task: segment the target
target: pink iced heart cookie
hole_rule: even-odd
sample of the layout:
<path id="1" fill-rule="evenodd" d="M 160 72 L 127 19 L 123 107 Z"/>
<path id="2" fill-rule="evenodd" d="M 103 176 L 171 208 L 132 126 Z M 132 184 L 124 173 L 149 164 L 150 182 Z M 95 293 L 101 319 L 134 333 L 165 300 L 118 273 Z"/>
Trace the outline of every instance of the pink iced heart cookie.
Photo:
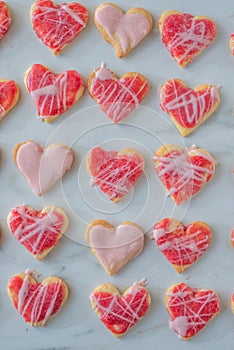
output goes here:
<path id="1" fill-rule="evenodd" d="M 0 79 L 0 120 L 4 118 L 7 113 L 16 105 L 19 99 L 20 93 L 19 89 L 16 83 L 12 80 Z"/>
<path id="2" fill-rule="evenodd" d="M 26 205 L 19 205 L 11 210 L 7 220 L 9 229 L 17 240 L 39 261 L 45 258 L 48 253 L 54 248 L 62 237 L 68 226 L 68 219 L 66 214 L 63 209 L 53 206 L 48 206 L 41 210 L 35 210 Z"/>
<path id="3" fill-rule="evenodd" d="M 2 1 L 0 1 L 0 40 L 3 38 L 9 29 L 11 24 L 12 19 L 10 10 L 6 3 Z"/>
<path id="4" fill-rule="evenodd" d="M 220 303 L 219 298 L 216 292 L 210 289 L 203 289 L 191 288 L 184 283 L 180 283 L 172 286 L 166 291 L 164 301 L 167 309 L 171 317 L 169 324 L 171 330 L 177 333 L 179 338 L 186 340 L 190 339 L 202 330 L 220 311 Z"/>
<path id="5" fill-rule="evenodd" d="M 93 253 L 107 273 L 111 276 L 115 274 L 127 264 L 129 260 L 133 259 L 142 252 L 144 245 L 144 234 L 141 228 L 137 224 L 129 222 L 124 222 L 115 229 L 113 227 L 110 223 L 104 220 L 97 220 L 91 223 L 90 223 L 86 231 L 86 239 L 88 242 Z"/>
<path id="6" fill-rule="evenodd" d="M 52 144 L 45 148 L 33 141 L 26 141 L 26 142 L 18 144 L 15 148 L 13 152 L 13 156 L 15 163 L 20 171 L 24 176 L 28 182 L 34 193 L 39 196 L 43 195 L 46 192 L 69 170 L 73 162 L 73 154 L 70 148 L 65 145 L 61 144 Z"/>
<path id="7" fill-rule="evenodd" d="M 208 152 L 195 146 L 188 148 L 182 148 L 175 145 L 168 144 L 161 147 L 156 151 L 154 159 L 155 169 L 157 175 L 167 190 L 169 195 L 174 201 L 176 205 L 178 205 L 191 198 L 201 190 L 205 184 L 209 182 L 213 176 L 217 162 Z"/>
<path id="8" fill-rule="evenodd" d="M 74 70 L 70 70 L 59 74 L 55 74 L 46 67 L 40 64 L 35 64 L 26 71 L 24 80 L 26 88 L 30 95 L 37 109 L 38 118 L 48 123 L 52 121 L 72 107 L 82 96 L 84 92 L 84 83 L 82 78 L 78 72 Z"/>
<path id="9" fill-rule="evenodd" d="M 87 83 L 88 91 L 92 98 L 96 101 L 107 116 L 116 124 L 126 117 L 139 106 L 140 102 L 144 99 L 148 92 L 150 87 L 148 81 L 142 74 L 134 72 L 125 73 L 119 80 L 114 72 L 106 68 L 105 64 L 102 64 L 101 68 L 94 71 L 89 77 Z"/>
<path id="10" fill-rule="evenodd" d="M 171 55 L 178 63 L 182 67 L 189 63 L 207 47 L 212 43 L 216 35 L 216 26 L 212 19 L 206 16 L 193 16 L 189 14 L 180 13 L 179 11 L 169 10 L 162 14 L 159 20 L 159 29 L 162 36 L 162 41 L 167 48 Z"/>
<path id="11" fill-rule="evenodd" d="M 144 169 L 144 159 L 141 153 L 137 150 L 128 148 L 124 149 L 119 152 L 113 151 L 105 151 L 100 147 L 96 147 L 91 150 L 86 159 L 86 166 L 88 171 L 93 178 L 92 181 L 92 185 L 98 185 L 101 190 L 109 197 L 111 201 L 118 203 L 130 190 L 138 179 L 142 174 Z"/>
<path id="12" fill-rule="evenodd" d="M 26 270 L 25 273 L 21 273 L 13 276 L 9 280 L 7 289 L 10 300 L 21 316 L 24 318 L 25 322 L 32 326 L 44 326 L 50 317 L 58 312 L 66 301 L 68 296 L 68 288 L 65 282 L 60 278 L 53 276 L 46 278 L 40 283 L 33 277 L 39 275 L 34 271 L 30 270 Z"/>
<path id="13" fill-rule="evenodd" d="M 151 300 L 149 293 L 145 287 L 146 283 L 146 279 L 136 282 L 121 295 L 118 289 L 113 284 L 102 284 L 95 289 L 90 296 L 91 306 L 98 315 L 101 321 L 111 332 L 115 337 L 120 338 L 141 320 L 146 315 L 150 308 Z"/>
<path id="14" fill-rule="evenodd" d="M 89 15 L 87 9 L 82 5 L 76 2 L 57 4 L 50 0 L 37 0 L 31 7 L 30 15 L 33 28 L 36 34 L 41 41 L 52 50 L 55 55 L 59 54 L 67 44 L 71 42 L 87 25 Z"/>
<path id="15" fill-rule="evenodd" d="M 173 122 L 183 137 L 186 136 L 193 132 L 198 127 L 210 116 L 211 116 L 218 106 L 220 101 L 219 92 L 219 87 L 208 84 L 199 85 L 193 89 L 189 88 L 185 83 L 185 82 L 179 79 L 170 79 L 160 89 L 160 107 L 169 114 Z"/>
<path id="16" fill-rule="evenodd" d="M 97 7 L 95 14 L 94 20 L 98 30 L 106 41 L 115 47 L 116 55 L 120 58 L 124 57 L 134 49 L 152 30 L 153 22 L 151 14 L 146 10 L 142 8 L 132 8 L 125 14 L 120 7 L 114 4 L 106 2 Z"/>
<path id="17" fill-rule="evenodd" d="M 185 227 L 183 223 L 173 218 L 165 218 L 157 223 L 154 227 L 152 234 L 150 238 L 155 240 L 155 242 L 159 249 L 173 266 L 178 273 L 181 273 L 194 263 L 206 252 L 210 245 L 212 237 L 212 233 L 210 228 L 205 222 L 194 222 Z"/>

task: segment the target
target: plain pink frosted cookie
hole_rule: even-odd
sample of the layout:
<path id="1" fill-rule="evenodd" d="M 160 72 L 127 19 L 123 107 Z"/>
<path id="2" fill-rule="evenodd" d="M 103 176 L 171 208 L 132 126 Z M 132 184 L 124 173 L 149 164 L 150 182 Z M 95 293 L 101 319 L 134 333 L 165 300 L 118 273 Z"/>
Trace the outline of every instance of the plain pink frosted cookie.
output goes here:
<path id="1" fill-rule="evenodd" d="M 89 224 L 86 230 L 86 239 L 88 242 L 93 253 L 106 272 L 111 276 L 115 274 L 127 264 L 129 260 L 133 259 L 142 252 L 144 245 L 144 234 L 141 228 L 137 224 L 130 222 L 125 222 L 115 228 L 108 222 L 104 220 L 95 220 Z"/>
<path id="2" fill-rule="evenodd" d="M 120 58 L 122 58 L 128 54 L 151 32 L 153 24 L 153 20 L 151 14 L 147 10 L 138 7 L 129 9 L 125 14 L 120 7 L 112 3 L 107 2 L 98 6 L 95 12 L 94 20 L 97 28 L 105 40 L 109 43 L 114 47 L 116 51 L 116 55 Z"/>
<path id="3" fill-rule="evenodd" d="M 43 195 L 46 192 L 69 170 L 73 162 L 73 154 L 70 148 L 65 145 L 56 143 L 44 148 L 35 142 L 30 140 L 19 144 L 14 148 L 13 155 L 14 162 L 22 174 L 23 174 L 34 193 L 39 196 Z"/>

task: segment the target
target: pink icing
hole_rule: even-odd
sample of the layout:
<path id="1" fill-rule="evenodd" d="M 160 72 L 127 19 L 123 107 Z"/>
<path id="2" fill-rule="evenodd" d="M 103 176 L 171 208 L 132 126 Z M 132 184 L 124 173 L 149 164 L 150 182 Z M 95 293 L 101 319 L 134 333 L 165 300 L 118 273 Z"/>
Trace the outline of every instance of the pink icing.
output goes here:
<path id="1" fill-rule="evenodd" d="M 123 52 L 126 53 L 129 48 L 132 49 L 137 46 L 140 41 L 147 35 L 150 28 L 150 23 L 148 19 L 144 16 L 140 14 L 125 14 L 123 13 L 113 5 L 107 4 L 96 11 L 95 18 L 98 23 L 104 28 L 107 34 L 112 40 L 116 40 L 114 35 L 117 35 L 120 41 Z"/>
<path id="2" fill-rule="evenodd" d="M 70 150 L 68 150 L 67 146 L 60 144 L 56 144 L 52 145 L 45 149 L 36 143 L 31 141 L 22 145 L 18 150 L 16 158 L 16 162 L 19 169 L 24 176 L 27 180 L 34 193 L 39 196 L 48 191 L 70 168 L 72 164 L 73 160 L 73 156 Z"/>
<path id="3" fill-rule="evenodd" d="M 134 225 L 124 224 L 117 227 L 116 229 L 112 228 L 111 229 L 100 225 L 95 226 L 90 230 L 89 235 L 90 246 L 95 250 L 95 253 L 100 263 L 109 274 L 112 270 L 120 270 L 130 259 L 135 257 L 140 254 L 143 248 L 144 244 L 144 236 L 142 232 L 139 228 Z"/>
<path id="4" fill-rule="evenodd" d="M 96 71 L 95 74 L 95 78 L 103 81 L 106 80 L 113 79 L 113 75 L 111 71 L 108 69 L 107 69 L 105 64 L 103 62 L 101 65 L 101 68 Z"/>
<path id="5" fill-rule="evenodd" d="M 177 333 L 179 338 L 181 338 L 185 337 L 186 334 L 189 327 L 190 327 L 190 323 L 188 322 L 188 318 L 185 316 L 180 316 L 174 319 L 169 321 L 169 326 L 171 330 Z"/>

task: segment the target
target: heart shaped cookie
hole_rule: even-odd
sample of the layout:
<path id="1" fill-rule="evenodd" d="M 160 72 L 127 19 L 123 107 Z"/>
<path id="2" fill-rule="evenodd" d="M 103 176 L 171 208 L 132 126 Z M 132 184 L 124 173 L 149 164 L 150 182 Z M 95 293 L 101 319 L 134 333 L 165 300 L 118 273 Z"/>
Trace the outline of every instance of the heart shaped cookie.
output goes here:
<path id="1" fill-rule="evenodd" d="M 102 284 L 95 289 L 90 296 L 91 304 L 92 307 L 106 327 L 111 331 L 113 335 L 119 338 L 122 336 L 141 320 L 147 313 L 149 309 L 151 301 L 150 295 L 145 287 L 146 280 L 142 280 L 142 281 L 134 283 L 131 287 L 126 290 L 122 296 L 117 288 L 111 284 Z"/>
<path id="2" fill-rule="evenodd" d="M 229 43 L 231 52 L 234 57 L 234 34 L 233 32 L 230 36 L 230 39 Z"/>
<path id="3" fill-rule="evenodd" d="M 94 20 L 97 28 L 105 40 L 109 43 L 114 47 L 116 51 L 116 55 L 120 58 L 122 58 L 128 54 L 151 32 L 153 25 L 153 20 L 151 14 L 146 10 L 142 8 L 132 8 L 127 11 L 125 15 L 121 8 L 114 4 L 107 2 L 97 7 L 95 14 Z"/>
<path id="4" fill-rule="evenodd" d="M 57 55 L 63 50 L 65 46 L 73 40 L 87 25 L 89 15 L 87 9 L 82 5 L 76 2 L 66 3 L 56 5 L 52 0 L 38 0 L 31 6 L 30 16 L 33 28 L 38 37 L 45 45 L 49 47 L 54 54 Z"/>
<path id="5" fill-rule="evenodd" d="M 230 239 L 231 244 L 234 249 L 234 228 L 231 232 Z"/>
<path id="6" fill-rule="evenodd" d="M 234 315 L 234 294 L 233 292 L 231 299 L 231 309 Z"/>
<path id="7" fill-rule="evenodd" d="M 12 18 L 10 10 L 6 3 L 2 1 L 0 1 L 0 40 L 3 38 L 9 29 L 12 21 Z"/>
<path id="8" fill-rule="evenodd" d="M 88 91 L 91 96 L 99 105 L 103 111 L 114 123 L 117 123 L 128 116 L 131 112 L 135 110 L 148 93 L 150 87 L 148 81 L 141 73 L 131 72 L 124 74 L 119 80 L 115 73 L 106 68 L 105 64 L 102 64 L 101 68 L 94 71 L 89 77 L 87 83 Z"/>
<path id="9" fill-rule="evenodd" d="M 16 83 L 12 80 L 0 79 L 0 120 L 16 105 L 19 99 L 20 93 L 19 89 Z"/>
<path id="10" fill-rule="evenodd" d="M 17 145 L 14 149 L 13 156 L 15 163 L 20 171 L 24 176 L 28 182 L 34 193 L 39 196 L 43 195 L 46 192 L 69 170 L 73 162 L 73 154 L 70 148 L 65 145 L 61 144 L 52 144 L 45 148 L 33 141 L 27 141 Z"/>
<path id="11" fill-rule="evenodd" d="M 176 205 L 178 205 L 188 200 L 200 191 L 206 183 L 210 181 L 214 173 L 217 162 L 208 152 L 195 146 L 188 148 L 182 148 L 175 145 L 168 144 L 159 148 L 156 152 L 154 158 L 155 172 L 167 190 L 169 195 L 174 201 Z"/>
<path id="12" fill-rule="evenodd" d="M 194 58 L 201 53 L 204 49 L 210 45 L 215 38 L 216 34 L 216 26 L 211 18 L 204 16 L 193 16 L 189 14 L 180 13 L 179 11 L 169 10 L 162 14 L 159 20 L 159 30 L 162 36 L 162 41 L 167 48 L 171 55 L 178 63 L 182 67 L 193 61 Z"/>
<path id="13" fill-rule="evenodd" d="M 37 109 L 38 118 L 48 123 L 52 121 L 72 107 L 82 96 L 84 92 L 84 83 L 82 78 L 78 72 L 74 70 L 70 70 L 59 74 L 55 74 L 46 67 L 40 64 L 35 64 L 29 68 L 25 74 L 24 83 Z"/>
<path id="14" fill-rule="evenodd" d="M 155 242 L 159 249 L 173 266 L 178 273 L 181 273 L 194 263 L 206 252 L 210 245 L 212 237 L 212 233 L 210 228 L 205 222 L 194 222 L 185 227 L 183 223 L 173 218 L 165 218 L 157 223 L 154 227 L 152 234 L 150 238 L 155 240 Z"/>
<path id="15" fill-rule="evenodd" d="M 44 326 L 50 317 L 59 311 L 62 306 L 65 302 L 68 296 L 68 289 L 66 283 L 61 279 L 57 277 L 48 277 L 39 284 L 33 276 L 37 274 L 33 271 L 27 269 L 24 273 L 15 275 L 9 280 L 7 290 L 8 288 L 8 295 L 14 306 L 23 317 L 25 321 L 32 326 Z"/>
<path id="16" fill-rule="evenodd" d="M 201 331 L 220 311 L 220 303 L 219 298 L 216 292 L 210 289 L 203 289 L 191 288 L 184 283 L 180 283 L 172 286 L 166 291 L 164 301 L 171 318 L 169 322 L 169 326 L 173 331 L 177 333 L 178 337 L 182 339 L 187 340 L 191 338 Z"/>
<path id="17" fill-rule="evenodd" d="M 137 150 L 128 148 L 124 149 L 119 152 L 113 151 L 105 151 L 100 147 L 96 147 L 91 150 L 88 155 L 86 161 L 86 166 L 88 171 L 93 178 L 92 181 L 92 185 L 98 185 L 101 190 L 109 197 L 111 201 L 118 203 L 130 190 L 138 179 L 142 174 L 144 169 L 144 159 L 141 153 Z"/>
<path id="18" fill-rule="evenodd" d="M 63 209 L 53 206 L 48 206 L 40 210 L 35 210 L 26 205 L 19 205 L 10 210 L 7 220 L 9 229 L 17 240 L 38 260 L 40 261 L 46 257 L 46 256 L 57 244 L 66 230 L 68 225 L 68 218 Z"/>
<path id="19" fill-rule="evenodd" d="M 169 114 L 173 122 L 183 137 L 190 134 L 208 118 L 215 111 L 219 104 L 220 100 L 219 91 L 218 93 L 219 88 L 209 84 L 198 85 L 195 89 L 189 88 L 181 79 L 170 79 L 160 89 L 160 107 Z"/>
<path id="20" fill-rule="evenodd" d="M 86 231 L 86 239 L 88 242 L 93 253 L 106 272 L 111 276 L 115 274 L 127 264 L 129 260 L 133 259 L 142 252 L 144 245 L 144 234 L 141 228 L 137 224 L 130 222 L 124 222 L 115 229 L 113 227 L 110 223 L 104 220 L 96 220 L 90 223 Z"/>

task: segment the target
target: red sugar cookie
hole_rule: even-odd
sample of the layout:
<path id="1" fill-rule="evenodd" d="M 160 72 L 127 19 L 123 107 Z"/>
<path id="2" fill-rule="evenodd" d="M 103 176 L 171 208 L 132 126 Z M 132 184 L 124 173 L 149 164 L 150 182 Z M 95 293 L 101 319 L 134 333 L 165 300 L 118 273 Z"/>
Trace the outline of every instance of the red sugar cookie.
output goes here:
<path id="1" fill-rule="evenodd" d="M 26 71 L 24 81 L 26 87 L 37 109 L 38 118 L 46 122 L 51 122 L 74 105 L 82 96 L 84 92 L 84 83 L 82 78 L 78 72 L 74 70 L 65 71 L 59 74 L 55 74 L 46 67 L 40 64 L 35 64 Z"/>
<path id="2" fill-rule="evenodd" d="M 157 223 L 154 227 L 152 234 L 150 238 L 155 240 L 155 242 L 159 249 L 179 274 L 181 273 L 194 263 L 206 252 L 210 245 L 212 237 L 212 233 L 210 228 L 205 222 L 195 222 L 191 223 L 187 226 L 184 226 L 183 223 L 173 218 L 165 218 Z"/>
<path id="3" fill-rule="evenodd" d="M 26 322 L 32 326 L 44 326 L 50 317 L 59 311 L 62 306 L 65 302 L 68 296 L 68 289 L 66 283 L 62 279 L 53 276 L 47 278 L 40 283 L 37 282 L 33 275 L 38 275 L 37 273 L 31 270 L 26 270 L 25 273 L 15 275 L 9 280 L 7 289 L 9 297 L 15 307 Z"/>
<path id="4" fill-rule="evenodd" d="M 200 191 L 206 183 L 210 181 L 214 173 L 217 162 L 208 152 L 195 146 L 188 148 L 182 148 L 175 145 L 168 144 L 161 147 L 156 151 L 154 159 L 155 170 L 157 175 L 168 192 L 168 194 L 174 201 L 176 205 L 178 205 L 188 200 Z"/>
<path id="5" fill-rule="evenodd" d="M 164 301 L 171 318 L 169 322 L 169 326 L 173 331 L 177 333 L 178 337 L 182 339 L 187 340 L 191 338 L 201 331 L 220 311 L 220 303 L 219 298 L 216 292 L 210 289 L 203 289 L 191 288 L 184 283 L 180 283 L 172 286 L 166 291 Z"/>
<path id="6" fill-rule="evenodd" d="M 98 185 L 101 190 L 109 197 L 111 201 L 118 203 L 130 190 L 137 180 L 142 175 L 144 168 L 144 159 L 141 153 L 137 150 L 128 148 L 124 149 L 119 152 L 113 151 L 105 151 L 100 147 L 96 147 L 91 150 L 86 159 L 86 166 L 88 171 L 93 178 L 92 185 Z"/>
<path id="7" fill-rule="evenodd" d="M 45 257 L 57 244 L 66 230 L 68 225 L 68 219 L 66 214 L 63 209 L 53 206 L 48 206 L 40 210 L 35 210 L 26 205 L 19 205 L 10 210 L 7 220 L 9 229 L 17 240 L 39 261 L 45 258 Z"/>
<path id="8" fill-rule="evenodd" d="M 19 89 L 16 83 L 12 80 L 0 79 L 0 120 L 4 118 L 9 111 L 16 105 L 19 99 L 20 93 Z"/>
<path id="9" fill-rule="evenodd" d="M 183 137 L 186 136 L 193 132 L 198 127 L 215 111 L 219 104 L 220 100 L 219 91 L 219 87 L 208 84 L 197 85 L 194 89 L 189 88 L 181 79 L 170 79 L 160 89 L 160 107 L 169 114 L 173 122 Z"/>
<path id="10" fill-rule="evenodd" d="M 182 67 L 189 63 L 207 47 L 212 43 L 216 35 L 216 26 L 213 20 L 206 16 L 193 16 L 189 14 L 180 13 L 179 11 L 169 10 L 162 14 L 159 20 L 159 29 L 162 36 L 162 41 L 167 48 L 171 55 L 178 63 Z"/>
<path id="11" fill-rule="evenodd" d="M 57 4 L 50 0 L 38 0 L 31 6 L 30 16 L 34 31 L 38 37 L 45 45 L 49 47 L 54 54 L 57 55 L 63 50 L 65 46 L 73 40 L 87 25 L 89 15 L 87 9 L 82 5 L 76 2 Z"/>
<path id="12" fill-rule="evenodd" d="M 146 78 L 141 73 L 131 72 L 125 74 L 119 79 L 114 72 L 106 68 L 105 64 L 102 64 L 101 68 L 95 70 L 89 77 L 87 83 L 88 91 L 91 96 L 99 105 L 103 111 L 114 123 L 118 123 L 138 107 L 140 103 L 145 97 L 149 91 L 150 86 Z"/>
<path id="13" fill-rule="evenodd" d="M 12 19 L 10 10 L 6 3 L 2 1 L 0 1 L 0 40 L 3 38 L 9 29 L 11 24 Z"/>
<path id="14" fill-rule="evenodd" d="M 118 338 L 121 337 L 135 325 L 146 315 L 149 309 L 151 301 L 150 295 L 145 287 L 146 280 L 144 280 L 135 283 L 121 295 L 117 288 L 111 284 L 102 284 L 95 289 L 90 296 L 90 299 L 92 307 L 106 327 L 112 332 L 112 334 Z"/>

